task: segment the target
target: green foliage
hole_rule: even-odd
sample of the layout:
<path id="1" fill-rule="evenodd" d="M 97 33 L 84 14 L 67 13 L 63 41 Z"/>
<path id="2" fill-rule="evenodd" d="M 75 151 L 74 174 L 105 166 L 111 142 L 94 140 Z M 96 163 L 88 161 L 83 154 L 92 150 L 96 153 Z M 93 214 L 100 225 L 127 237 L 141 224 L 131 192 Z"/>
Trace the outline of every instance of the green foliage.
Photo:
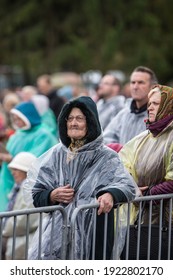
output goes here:
<path id="1" fill-rule="evenodd" d="M 129 1 L 115 0 L 100 0 L 78 1 L 61 0 L 25 1 L 20 0 L 10 1 L 1 0 L 0 20 L 0 64 L 21 65 L 25 70 L 27 76 L 34 77 L 41 73 L 59 71 L 65 71 L 69 70 L 78 72 L 82 72 L 92 69 L 99 69 L 104 72 L 110 69 L 119 69 L 128 74 L 138 65 L 145 65 L 152 68 L 155 71 L 161 82 L 165 83 L 172 79 L 173 51 L 172 53 L 173 43 L 172 33 L 173 19 L 172 15 L 173 7 L 173 1 L 158 0 L 133 0 Z"/>

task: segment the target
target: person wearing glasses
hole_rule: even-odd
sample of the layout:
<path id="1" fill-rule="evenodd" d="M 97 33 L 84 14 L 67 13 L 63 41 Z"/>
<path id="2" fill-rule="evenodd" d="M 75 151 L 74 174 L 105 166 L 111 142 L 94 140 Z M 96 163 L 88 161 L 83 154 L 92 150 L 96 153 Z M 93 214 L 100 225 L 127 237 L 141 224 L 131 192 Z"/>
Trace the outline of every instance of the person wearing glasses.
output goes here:
<path id="1" fill-rule="evenodd" d="M 114 217 L 113 205 L 117 202 L 122 202 L 129 201 L 135 198 L 137 187 L 132 178 L 124 168 L 119 158 L 117 153 L 103 144 L 102 131 L 95 102 L 90 97 L 82 96 L 72 100 L 65 104 L 59 116 L 59 131 L 61 142 L 52 148 L 37 160 L 31 170 L 29 171 L 25 189 L 25 197 L 33 199 L 34 207 L 41 207 L 53 205 L 62 205 L 66 210 L 70 221 L 71 214 L 76 207 L 93 202 L 98 201 L 99 205 L 97 213 L 97 224 L 96 243 L 95 258 L 99 259 L 103 258 L 103 232 L 102 232 L 104 213 L 109 213 L 108 218 L 107 258 L 110 258 L 113 245 Z M 57 214 L 55 221 L 54 232 L 51 233 L 52 230 L 50 221 L 51 215 L 46 224 L 42 233 L 42 259 L 59 259 L 60 255 L 62 231 L 62 218 Z M 94 218 L 94 209 L 87 209 L 84 216 L 85 229 L 83 232 L 77 231 L 77 241 L 75 245 L 75 259 L 79 259 L 81 250 L 81 234 L 85 241 L 82 259 L 90 259 L 91 245 L 92 244 L 91 235 Z M 37 259 L 38 255 L 38 235 L 36 235 L 29 253 L 29 259 Z M 53 252 L 50 256 L 50 240 L 53 235 Z M 81 216 L 77 218 L 77 224 L 82 225 Z M 30 189 L 30 193 L 26 191 Z M 69 257 L 67 251 L 67 258 Z"/>

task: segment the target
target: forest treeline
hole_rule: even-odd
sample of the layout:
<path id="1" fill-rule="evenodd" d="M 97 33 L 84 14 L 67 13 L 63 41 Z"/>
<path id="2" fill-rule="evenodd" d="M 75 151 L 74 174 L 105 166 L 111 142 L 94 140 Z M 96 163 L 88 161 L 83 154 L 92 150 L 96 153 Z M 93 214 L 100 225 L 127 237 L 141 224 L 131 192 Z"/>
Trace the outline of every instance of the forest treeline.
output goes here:
<path id="1" fill-rule="evenodd" d="M 33 79 L 38 75 L 45 72 L 50 73 L 58 71 L 74 71 L 78 73 L 84 72 L 90 69 L 98 69 L 105 73 L 108 70 L 121 70 L 128 74 L 138 65 L 145 65 L 152 68 L 156 73 L 159 78 L 160 82 L 165 83 L 171 82 L 173 78 L 173 38 L 172 34 L 173 18 L 173 1 L 166 0 L 106 0 L 70 0 L 46 0 L 38 1 L 32 0 L 28 1 L 18 0 L 0 0 L 1 5 L 0 14 L 0 65 L 20 65 L 24 71 L 26 79 Z"/>

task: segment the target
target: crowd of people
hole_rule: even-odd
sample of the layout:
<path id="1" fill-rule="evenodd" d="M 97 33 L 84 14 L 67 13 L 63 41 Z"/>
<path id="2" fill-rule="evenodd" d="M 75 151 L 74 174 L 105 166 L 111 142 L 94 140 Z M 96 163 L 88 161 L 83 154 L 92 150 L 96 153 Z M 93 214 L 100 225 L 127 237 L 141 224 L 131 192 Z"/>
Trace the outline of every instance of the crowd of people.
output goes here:
<path id="1" fill-rule="evenodd" d="M 75 207 L 98 200 L 99 205 L 97 213 L 95 259 L 102 259 L 103 253 L 103 236 L 102 232 L 104 214 L 108 212 L 107 241 L 106 259 L 110 259 L 113 247 L 114 225 L 114 206 L 118 203 L 133 201 L 137 196 L 143 196 L 148 188 L 150 195 L 173 193 L 173 145 L 172 141 L 173 109 L 173 89 L 165 85 L 160 85 L 153 70 L 144 66 L 138 66 L 132 71 L 128 84 L 128 95 L 123 91 L 124 87 L 121 81 L 111 73 L 105 73 L 95 89 L 95 94 L 90 95 L 90 91 L 80 85 L 78 91 L 69 84 L 56 89 L 52 84 L 50 75 L 45 74 L 38 77 L 34 85 L 27 85 L 16 91 L 6 91 L 1 99 L 0 118 L 0 212 L 37 207 L 56 205 L 62 205 L 66 210 L 69 218 Z M 49 218 L 42 232 L 42 259 L 60 259 L 62 226 L 61 217 L 57 214 L 55 218 L 55 225 L 53 234 Z M 89 230 L 81 232 L 79 227 L 77 234 L 78 241 L 75 245 L 75 258 L 79 259 L 81 239 L 81 235 L 87 241 L 83 250 L 83 257 L 89 260 L 91 253 L 93 220 L 94 211 L 90 210 L 86 213 L 84 222 Z M 10 259 L 9 248 L 11 240 L 12 224 L 11 219 L 5 219 L 3 233 L 3 259 Z M 37 216 L 34 216 L 33 224 L 30 229 L 32 238 L 29 259 L 37 259 L 39 238 L 37 228 Z M 159 203 L 153 206 L 152 223 L 159 224 Z M 23 242 L 16 253 L 19 259 L 24 257 Z M 143 223 L 148 223 L 148 208 L 146 207 Z M 20 240 L 26 234 L 20 223 L 21 232 Z M 50 256 L 50 241 L 53 242 L 53 252 Z M 76 223 L 81 224 L 81 215 Z M 136 214 L 138 206 L 134 204 Z M 57 229 L 59 237 L 57 239 Z"/>

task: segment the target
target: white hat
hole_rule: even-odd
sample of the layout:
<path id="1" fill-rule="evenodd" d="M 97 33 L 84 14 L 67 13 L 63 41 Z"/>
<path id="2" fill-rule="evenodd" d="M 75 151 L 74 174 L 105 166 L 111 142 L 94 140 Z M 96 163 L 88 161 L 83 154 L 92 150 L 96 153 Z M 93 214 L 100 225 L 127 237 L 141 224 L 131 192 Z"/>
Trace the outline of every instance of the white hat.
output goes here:
<path id="1" fill-rule="evenodd" d="M 32 162 L 36 159 L 36 155 L 35 157 L 32 153 L 28 152 L 21 152 L 17 154 L 8 165 L 9 168 L 12 168 L 17 169 L 22 171 L 27 172 L 31 166 Z"/>

